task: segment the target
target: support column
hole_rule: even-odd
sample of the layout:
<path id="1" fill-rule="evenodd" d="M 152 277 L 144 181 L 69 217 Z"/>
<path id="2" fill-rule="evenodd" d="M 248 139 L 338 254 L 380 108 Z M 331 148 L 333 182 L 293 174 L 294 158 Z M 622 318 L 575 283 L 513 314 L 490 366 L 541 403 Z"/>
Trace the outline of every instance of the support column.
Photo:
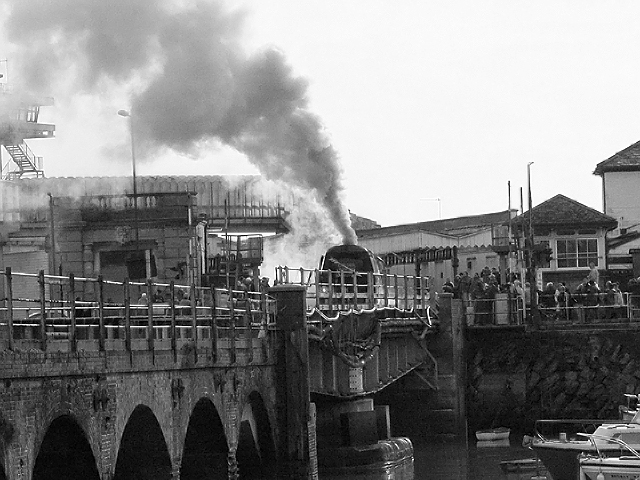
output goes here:
<path id="1" fill-rule="evenodd" d="M 276 320 L 278 336 L 276 346 L 276 385 L 277 427 L 278 478 L 317 479 L 317 471 L 311 468 L 311 458 L 317 458 L 317 453 L 310 448 L 310 444 L 315 445 L 315 441 L 311 442 L 309 437 L 310 407 L 308 336 L 306 318 L 306 287 L 298 285 L 278 285 L 269 290 L 269 294 L 276 299 L 277 311 Z"/>

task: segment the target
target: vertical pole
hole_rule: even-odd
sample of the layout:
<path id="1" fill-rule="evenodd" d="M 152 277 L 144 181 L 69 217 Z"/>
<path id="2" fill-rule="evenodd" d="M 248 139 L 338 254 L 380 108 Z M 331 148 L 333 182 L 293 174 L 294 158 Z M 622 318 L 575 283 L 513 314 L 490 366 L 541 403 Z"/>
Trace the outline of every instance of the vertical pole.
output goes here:
<path id="1" fill-rule="evenodd" d="M 154 329 L 153 308 L 153 304 L 152 283 L 151 279 L 146 279 L 147 303 L 147 335 L 148 349 L 153 352 L 154 348 L 154 336 L 155 334 Z"/>
<path id="2" fill-rule="evenodd" d="M 420 290 L 421 298 L 422 314 L 426 317 L 427 306 L 426 291 L 427 287 L 427 283 L 426 278 L 422 277 L 420 277 Z"/>
<path id="3" fill-rule="evenodd" d="M 123 283 L 124 297 L 124 317 L 125 339 L 125 347 L 128 352 L 131 352 L 132 348 L 131 325 L 131 304 L 129 280 L 128 278 L 125 278 Z"/>
<path id="4" fill-rule="evenodd" d="M 217 314 L 217 301 L 215 288 L 212 284 L 211 288 L 212 301 L 211 308 L 211 341 L 213 361 L 215 363 L 218 357 L 217 353 L 218 335 L 216 316 Z"/>
<path id="5" fill-rule="evenodd" d="M 533 257 L 534 249 L 534 235 L 532 219 L 532 199 L 531 190 L 530 167 L 533 162 L 529 162 L 527 166 L 528 196 L 529 224 L 529 230 L 528 234 L 529 242 L 529 258 L 531 285 L 530 283 L 531 291 L 530 290 L 531 298 L 531 312 L 534 325 L 537 326 L 538 322 L 537 296 L 536 294 L 537 290 L 536 267 Z"/>
<path id="6" fill-rule="evenodd" d="M 5 285 L 7 304 L 7 334 L 8 346 L 10 350 L 14 350 L 13 323 L 13 295 L 12 274 L 11 267 L 6 267 L 5 272 L 6 281 Z"/>
<path id="7" fill-rule="evenodd" d="M 48 193 L 49 199 L 49 205 L 50 227 L 50 232 L 51 242 L 50 240 L 51 248 L 51 265 L 50 274 L 55 275 L 57 266 L 56 255 L 55 231 L 54 208 L 54 199 L 51 193 Z"/>
<path id="8" fill-rule="evenodd" d="M 408 278 L 406 274 L 404 276 L 404 304 L 403 308 L 408 310 L 408 303 L 409 305 L 408 297 L 409 299 L 408 284 Z"/>
<path id="9" fill-rule="evenodd" d="M 383 277 L 383 286 L 384 302 L 384 306 L 387 307 L 389 306 L 389 294 L 388 289 L 389 291 L 388 278 L 388 274 L 384 272 Z"/>
<path id="10" fill-rule="evenodd" d="M 236 338 L 236 333 L 235 314 L 233 293 L 233 289 L 229 286 L 229 323 L 230 347 L 230 360 L 231 364 L 235 364 L 237 359 L 236 354 L 236 346 L 235 342 Z"/>
<path id="11" fill-rule="evenodd" d="M 106 336 L 105 331 L 104 301 L 104 287 L 103 278 L 100 274 L 97 279 L 98 293 L 98 310 L 99 332 L 99 351 L 105 351 L 105 340 Z"/>
<path id="12" fill-rule="evenodd" d="M 176 313 L 175 290 L 175 284 L 174 280 L 171 280 L 170 285 L 170 310 L 171 318 L 170 323 L 171 349 L 174 355 L 174 359 L 178 358 L 177 357 L 177 350 L 176 327 Z"/>
<path id="13" fill-rule="evenodd" d="M 248 327 L 249 352 L 249 356 L 248 363 L 252 364 L 254 359 L 253 348 L 253 311 L 251 298 L 248 296 L 246 301 L 245 314 L 247 319 Z M 305 290 L 306 293 L 306 287 Z"/>
<path id="14" fill-rule="evenodd" d="M 353 291 L 353 307 L 356 312 L 358 309 L 358 293 L 357 272 L 356 273 L 354 270 L 352 279 Z"/>
<path id="15" fill-rule="evenodd" d="M 367 272 L 367 303 L 368 303 L 367 307 L 370 309 L 374 307 L 375 303 L 374 280 L 374 274 L 371 272 Z"/>
<path id="16" fill-rule="evenodd" d="M 320 279 L 319 270 L 315 268 L 315 293 L 316 291 L 315 300 L 315 308 L 319 310 L 320 308 L 320 294 L 321 290 Z M 262 296 L 264 297 L 264 291 Z"/>
<path id="17" fill-rule="evenodd" d="M 47 341 L 46 336 L 46 314 L 47 316 L 46 307 L 46 288 L 45 283 L 44 270 L 40 270 L 38 278 L 39 285 L 40 301 L 40 335 L 41 347 L 42 351 L 46 351 L 46 345 Z"/>
<path id="18" fill-rule="evenodd" d="M 315 443 L 310 436 L 311 405 L 310 401 L 308 336 L 306 319 L 305 288 L 297 285 L 275 286 L 270 291 L 270 295 L 275 297 L 277 306 L 276 403 L 276 414 L 277 428 L 280 433 L 277 447 L 278 459 L 278 478 L 317 479 L 317 473 L 311 469 L 311 459 L 317 459 L 317 453 L 313 447 Z"/>
<path id="19" fill-rule="evenodd" d="M 69 273 L 69 286 L 70 324 L 69 338 L 71 351 L 74 352 L 77 350 L 76 340 L 77 336 L 76 327 L 76 314 L 75 291 L 75 277 L 73 273 Z"/>
<path id="20" fill-rule="evenodd" d="M 194 347 L 198 348 L 197 347 L 198 338 L 197 323 L 197 312 L 196 291 L 194 282 L 192 281 L 190 285 L 190 299 L 192 318 L 192 338 L 194 343 Z"/>
<path id="21" fill-rule="evenodd" d="M 330 271 L 327 272 L 328 278 L 328 282 L 327 286 L 328 294 L 328 312 L 329 316 L 333 316 L 333 306 L 334 308 L 333 302 L 334 298 L 333 277 L 333 273 Z"/>
<path id="22" fill-rule="evenodd" d="M 395 308 L 399 308 L 399 301 L 398 282 L 398 275 L 394 273 L 393 279 L 394 277 L 394 294 Z"/>

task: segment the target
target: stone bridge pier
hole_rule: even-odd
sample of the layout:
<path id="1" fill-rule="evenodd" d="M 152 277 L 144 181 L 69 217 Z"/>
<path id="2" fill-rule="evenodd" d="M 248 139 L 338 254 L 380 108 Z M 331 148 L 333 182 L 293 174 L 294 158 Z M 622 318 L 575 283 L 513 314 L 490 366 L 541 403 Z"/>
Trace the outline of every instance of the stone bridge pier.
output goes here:
<path id="1" fill-rule="evenodd" d="M 143 349 L 102 346 L 94 349 L 56 348 L 54 342 L 49 342 L 46 350 L 25 347 L 18 342 L 4 342 L 0 355 L 0 479 L 79 479 L 114 480 L 306 478 L 314 478 L 309 438 L 310 417 L 306 320 L 303 290 L 291 286 L 272 292 L 277 300 L 276 324 L 264 331 L 234 336 L 216 335 L 211 338 L 193 338 L 167 349 L 160 348 L 161 342 L 146 342 Z"/>

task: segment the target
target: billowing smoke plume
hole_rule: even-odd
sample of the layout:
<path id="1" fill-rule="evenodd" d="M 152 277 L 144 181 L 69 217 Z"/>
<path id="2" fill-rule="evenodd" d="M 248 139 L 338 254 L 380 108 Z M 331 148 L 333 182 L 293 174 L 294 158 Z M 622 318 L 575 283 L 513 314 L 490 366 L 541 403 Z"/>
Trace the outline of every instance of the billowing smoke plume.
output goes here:
<path id="1" fill-rule="evenodd" d="M 215 1 L 143 0 L 58 0 L 51 2 L 36 0 L 0 0 L 2 6 L 7 12 L 5 23 L 6 36 L 21 47 L 19 59 L 23 79 L 39 90 L 49 91 L 56 77 L 73 75 L 75 90 L 93 93 L 119 82 L 135 85 L 132 107 L 136 138 L 145 144 L 147 152 L 167 147 L 180 152 L 193 154 L 205 141 L 217 140 L 244 153 L 265 177 L 289 182 L 310 192 L 326 209 L 345 243 L 355 243 L 356 239 L 343 198 L 339 157 L 329 141 L 320 120 L 308 110 L 306 81 L 294 75 L 279 50 L 271 49 L 251 55 L 245 54 L 240 44 L 241 14 L 225 12 Z"/>

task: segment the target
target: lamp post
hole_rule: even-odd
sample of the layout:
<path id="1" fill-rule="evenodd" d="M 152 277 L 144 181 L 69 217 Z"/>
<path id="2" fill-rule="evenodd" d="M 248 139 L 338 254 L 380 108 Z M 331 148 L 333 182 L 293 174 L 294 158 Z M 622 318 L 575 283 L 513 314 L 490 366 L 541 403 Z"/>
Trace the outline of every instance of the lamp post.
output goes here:
<path id="1" fill-rule="evenodd" d="M 129 111 L 125 110 L 118 110 L 118 115 L 129 119 L 132 166 L 133 197 L 134 201 L 134 230 L 135 240 L 136 256 L 139 249 L 138 215 L 138 209 L 137 205 L 138 201 L 137 192 L 136 167 L 135 151 L 134 140 L 133 117 Z"/>

